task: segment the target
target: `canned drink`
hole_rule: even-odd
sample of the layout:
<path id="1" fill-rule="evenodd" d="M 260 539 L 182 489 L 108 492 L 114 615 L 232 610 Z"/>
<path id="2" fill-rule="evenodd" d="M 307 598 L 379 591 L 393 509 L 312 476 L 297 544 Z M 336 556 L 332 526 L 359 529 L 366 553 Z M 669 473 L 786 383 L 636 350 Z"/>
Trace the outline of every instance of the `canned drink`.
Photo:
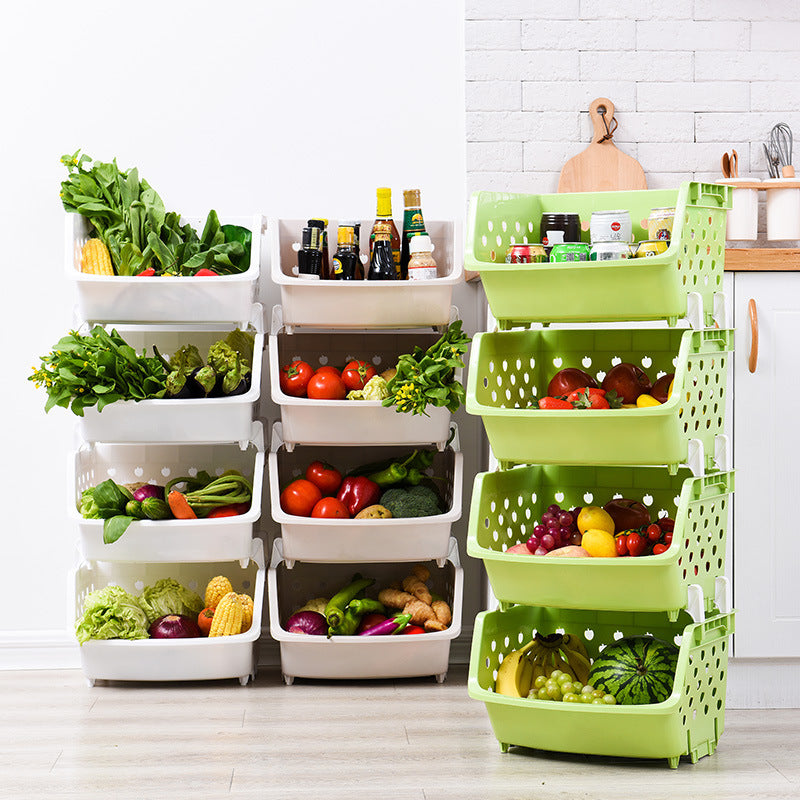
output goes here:
<path id="1" fill-rule="evenodd" d="M 505 261 L 507 263 L 521 264 L 534 263 L 542 263 L 547 260 L 545 250 L 543 246 L 539 244 L 512 244 L 507 251 Z"/>
<path id="2" fill-rule="evenodd" d="M 578 242 L 581 240 L 580 235 L 580 218 L 578 214 L 570 213 L 543 213 L 540 219 L 540 233 L 542 244 L 546 246 L 558 243 L 550 234 L 557 231 L 563 232 L 562 242 Z"/>
<path id="3" fill-rule="evenodd" d="M 626 210 L 612 210 L 608 211 L 597 211 L 592 213 L 590 221 L 590 235 L 592 243 L 613 241 L 630 242 L 632 238 L 632 225 L 630 212 Z"/>
<path id="4" fill-rule="evenodd" d="M 662 240 L 646 240 L 639 243 L 636 249 L 635 256 L 636 258 L 651 257 L 663 254 L 668 250 L 669 242 Z"/>
<path id="5" fill-rule="evenodd" d="M 589 244 L 581 242 L 572 242 L 568 243 L 557 244 L 552 247 L 549 258 L 551 262 L 570 262 L 589 261 L 591 248 Z"/>
<path id="6" fill-rule="evenodd" d="M 591 247 L 590 260 L 597 261 L 627 259 L 631 257 L 631 248 L 629 244 L 625 242 L 598 242 Z"/>
<path id="7" fill-rule="evenodd" d="M 674 222 L 675 208 L 653 208 L 648 218 L 648 234 L 649 240 L 662 240 L 669 241 L 672 237 L 672 231 Z"/>

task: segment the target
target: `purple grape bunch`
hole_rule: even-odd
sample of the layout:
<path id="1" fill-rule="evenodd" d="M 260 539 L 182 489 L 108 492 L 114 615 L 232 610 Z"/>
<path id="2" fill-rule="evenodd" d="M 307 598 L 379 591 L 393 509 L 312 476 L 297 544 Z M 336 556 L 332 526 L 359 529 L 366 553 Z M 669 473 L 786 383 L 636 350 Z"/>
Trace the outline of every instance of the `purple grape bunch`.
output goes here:
<path id="1" fill-rule="evenodd" d="M 525 544 L 533 555 L 545 555 L 552 550 L 571 545 L 581 545 L 581 535 L 577 527 L 577 521 L 581 508 L 575 507 L 569 510 L 563 509 L 557 504 L 552 503 L 542 515 L 540 522 L 534 526 L 533 533 Z"/>

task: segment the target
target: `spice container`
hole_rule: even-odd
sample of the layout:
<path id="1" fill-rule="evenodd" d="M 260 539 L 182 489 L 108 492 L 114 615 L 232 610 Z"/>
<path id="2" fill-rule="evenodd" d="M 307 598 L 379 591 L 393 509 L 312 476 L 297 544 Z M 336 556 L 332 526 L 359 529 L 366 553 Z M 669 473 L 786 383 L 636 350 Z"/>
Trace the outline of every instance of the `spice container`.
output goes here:
<path id="1" fill-rule="evenodd" d="M 617 241 L 628 242 L 632 241 L 632 225 L 630 212 L 626 210 L 592 211 L 590 222 L 590 235 L 592 243 L 599 242 Z"/>
<path id="2" fill-rule="evenodd" d="M 654 208 L 651 212 L 648 218 L 648 234 L 649 240 L 662 240 L 669 241 L 672 237 L 672 231 L 674 222 L 675 208 L 665 207 L 663 208 Z"/>
<path id="3" fill-rule="evenodd" d="M 752 179 L 738 178 L 733 178 L 724 180 L 725 184 L 733 187 L 732 198 L 732 206 L 727 215 L 726 240 L 756 240 L 758 236 L 758 189 L 750 185 L 746 187 L 740 185 L 761 183 Z"/>
<path id="4" fill-rule="evenodd" d="M 407 266 L 408 279 L 413 281 L 433 279 L 437 278 L 437 266 L 432 254 L 434 247 L 428 235 L 424 234 L 419 234 L 412 237 L 408 243 L 410 256 Z"/>
<path id="5" fill-rule="evenodd" d="M 767 179 L 762 183 L 767 192 L 767 239 L 772 240 L 793 240 L 800 239 L 800 188 L 797 188 L 797 181 L 793 179 L 778 179 Z M 788 183 L 794 188 L 782 186 Z"/>

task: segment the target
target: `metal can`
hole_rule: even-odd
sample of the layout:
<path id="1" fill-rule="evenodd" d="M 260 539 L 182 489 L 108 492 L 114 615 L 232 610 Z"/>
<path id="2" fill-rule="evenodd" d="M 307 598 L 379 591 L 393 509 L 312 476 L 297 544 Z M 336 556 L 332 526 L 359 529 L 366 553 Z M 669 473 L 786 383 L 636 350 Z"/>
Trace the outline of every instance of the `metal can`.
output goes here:
<path id="1" fill-rule="evenodd" d="M 615 260 L 626 259 L 632 257 L 630 245 L 626 242 L 598 242 L 591 247 L 590 260 L 595 261 Z"/>
<path id="2" fill-rule="evenodd" d="M 547 260 L 545 250 L 543 246 L 539 244 L 513 244 L 507 249 L 505 262 L 515 264 L 542 263 Z"/>
<path id="3" fill-rule="evenodd" d="M 581 242 L 568 242 L 554 245 L 551 250 L 549 260 L 552 262 L 570 262 L 589 261 L 590 253 L 591 248 L 589 244 Z"/>
<path id="4" fill-rule="evenodd" d="M 549 233 L 552 231 L 562 231 L 564 235 L 562 242 L 579 242 L 581 233 L 580 228 L 580 218 L 578 214 L 570 213 L 543 213 L 540 219 L 540 234 L 542 242 L 545 246 L 552 245 L 558 242 L 549 242 Z"/>
<path id="5" fill-rule="evenodd" d="M 669 249 L 669 242 L 664 240 L 646 240 L 640 242 L 636 249 L 635 256 L 636 258 L 651 257 L 663 254 Z"/>
<path id="6" fill-rule="evenodd" d="M 662 240 L 669 241 L 672 236 L 672 231 L 674 222 L 675 208 L 653 208 L 648 218 L 648 234 L 649 240 Z"/>
<path id="7" fill-rule="evenodd" d="M 592 213 L 590 221 L 590 235 L 592 243 L 614 241 L 630 242 L 632 238 L 632 225 L 630 212 L 626 210 L 611 210 L 607 211 L 597 211 Z"/>

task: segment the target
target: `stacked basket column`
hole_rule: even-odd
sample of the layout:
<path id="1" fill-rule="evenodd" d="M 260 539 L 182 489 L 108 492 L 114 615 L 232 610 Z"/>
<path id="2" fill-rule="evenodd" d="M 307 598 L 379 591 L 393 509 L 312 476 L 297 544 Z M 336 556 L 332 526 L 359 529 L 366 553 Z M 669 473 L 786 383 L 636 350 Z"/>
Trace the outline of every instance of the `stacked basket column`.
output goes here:
<path id="1" fill-rule="evenodd" d="M 725 567 L 725 542 L 734 474 L 715 461 L 723 433 L 733 331 L 711 327 L 720 308 L 728 192 L 707 184 L 685 183 L 676 191 L 548 195 L 523 195 L 477 192 L 471 200 L 466 268 L 480 272 L 498 332 L 477 334 L 470 357 L 466 410 L 481 417 L 500 470 L 476 476 L 469 519 L 468 554 L 483 560 L 500 610 L 478 614 L 470 662 L 469 695 L 484 702 L 503 750 L 512 744 L 568 752 L 667 759 L 674 768 L 683 754 L 695 760 L 714 751 L 724 725 L 725 676 L 733 614 L 715 603 Z M 665 702 L 643 705 L 596 706 L 509 697 L 493 691 L 502 658 L 531 639 L 537 631 L 546 634 L 559 630 L 582 636 L 592 657 L 619 636 L 648 634 L 681 644 L 673 692 Z M 652 517 L 671 516 L 676 522 L 671 546 L 662 554 L 625 558 L 565 558 L 505 553 L 508 547 L 527 540 L 551 503 L 566 508 L 605 504 L 615 496 L 642 501 Z M 539 218 L 543 212 L 574 212 L 587 224 L 593 210 L 628 208 L 636 240 L 645 238 L 650 209 L 670 206 L 676 209 L 671 244 L 664 254 L 646 259 L 534 264 L 502 264 L 509 244 L 540 241 Z M 554 374 L 562 367 L 582 368 L 600 382 L 612 365 L 632 362 L 653 378 L 674 372 L 674 386 L 667 402 L 650 408 L 541 410 L 537 406 Z M 602 328 L 603 323 L 663 320 L 663 328 Z M 694 620 L 688 612 L 690 596 L 703 596 Z M 674 328 L 679 319 L 689 319 L 698 329 Z M 569 328 L 546 327 L 552 323 L 582 323 Z"/>

